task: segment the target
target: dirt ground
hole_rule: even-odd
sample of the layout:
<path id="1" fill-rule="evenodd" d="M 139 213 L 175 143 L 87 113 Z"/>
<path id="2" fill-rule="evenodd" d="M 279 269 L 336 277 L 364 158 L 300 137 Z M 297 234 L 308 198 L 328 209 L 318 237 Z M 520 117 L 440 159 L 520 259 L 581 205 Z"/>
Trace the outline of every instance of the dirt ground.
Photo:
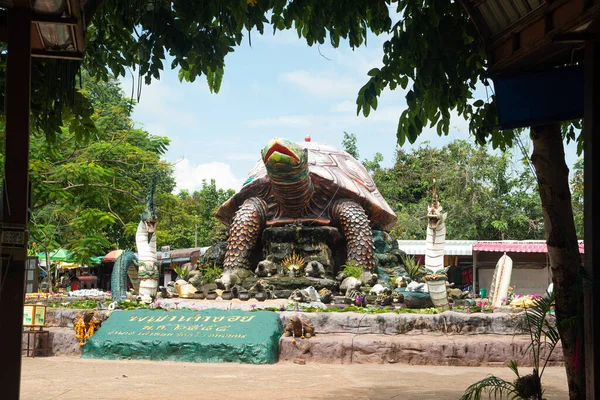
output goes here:
<path id="1" fill-rule="evenodd" d="M 23 358 L 21 393 L 21 398 L 38 400 L 55 399 L 214 399 L 415 399 L 458 400 L 467 386 L 491 373 L 506 379 L 513 379 L 509 368 L 416 366 L 403 364 L 356 364 L 348 365 L 279 363 L 272 365 L 220 364 L 205 364 L 127 360 L 114 361 L 81 359 L 76 357 Z M 548 367 L 543 378 L 547 399 L 568 399 L 565 371 L 563 367 Z"/>

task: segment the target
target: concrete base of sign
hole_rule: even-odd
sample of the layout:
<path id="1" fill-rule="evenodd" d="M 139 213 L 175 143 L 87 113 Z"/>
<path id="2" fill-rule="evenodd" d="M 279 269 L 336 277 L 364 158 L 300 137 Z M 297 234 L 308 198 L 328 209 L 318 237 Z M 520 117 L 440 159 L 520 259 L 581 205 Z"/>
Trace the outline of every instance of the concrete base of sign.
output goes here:
<path id="1" fill-rule="evenodd" d="M 96 334 L 87 341 L 82 354 L 82 358 L 167 360 L 174 361 L 203 362 L 232 362 L 256 364 L 270 364 L 278 361 L 279 343 L 283 330 L 278 314 L 270 312 L 247 312 L 236 310 L 207 309 L 202 311 L 182 310 L 173 311 L 153 310 L 115 311 L 103 324 Z"/>

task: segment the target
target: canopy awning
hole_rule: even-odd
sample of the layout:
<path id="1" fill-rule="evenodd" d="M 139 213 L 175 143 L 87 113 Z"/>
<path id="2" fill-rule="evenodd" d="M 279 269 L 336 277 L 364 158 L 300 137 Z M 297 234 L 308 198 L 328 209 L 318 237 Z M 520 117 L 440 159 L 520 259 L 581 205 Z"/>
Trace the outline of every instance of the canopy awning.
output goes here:
<path id="1" fill-rule="evenodd" d="M 484 252 L 505 252 L 510 253 L 510 252 L 533 253 L 547 253 L 547 246 L 545 240 L 540 240 L 538 241 L 491 241 L 479 242 L 474 246 L 473 251 Z M 578 244 L 580 254 L 584 254 L 584 242 L 580 240 Z"/>
<path id="2" fill-rule="evenodd" d="M 68 260 L 71 255 L 66 249 L 59 249 L 57 250 L 48 252 L 50 260 L 53 261 L 63 261 Z M 39 259 L 45 260 L 46 258 L 46 254 L 47 253 L 43 252 L 36 255 Z"/>
<path id="3" fill-rule="evenodd" d="M 458 256 L 472 256 L 473 246 L 479 242 L 470 240 L 446 240 L 444 249 L 445 255 Z M 425 255 L 426 240 L 398 240 L 399 249 L 410 255 Z"/>
<path id="4" fill-rule="evenodd" d="M 102 262 L 115 262 L 116 259 L 122 254 L 124 250 L 114 250 L 110 252 L 103 257 Z"/>

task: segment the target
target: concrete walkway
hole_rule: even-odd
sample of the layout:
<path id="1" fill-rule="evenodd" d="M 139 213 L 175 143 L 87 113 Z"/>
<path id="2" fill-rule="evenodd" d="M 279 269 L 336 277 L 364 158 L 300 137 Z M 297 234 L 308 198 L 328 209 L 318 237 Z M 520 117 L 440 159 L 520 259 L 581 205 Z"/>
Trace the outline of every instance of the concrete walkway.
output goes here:
<path id="1" fill-rule="evenodd" d="M 458 400 L 468 385 L 490 374 L 512 380 L 512 372 L 507 368 L 413 366 L 404 364 L 368 364 L 338 365 L 279 363 L 272 365 L 212 364 L 177 363 L 173 362 L 86 360 L 74 357 L 50 357 L 46 358 L 23 358 L 21 398 L 38 400 L 57 399 L 187 399 L 294 399 L 413 399 Z M 565 371 L 563 367 L 551 367 L 546 369 L 543 380 L 547 399 L 568 399 Z M 521 372 L 529 372 L 529 367 Z"/>

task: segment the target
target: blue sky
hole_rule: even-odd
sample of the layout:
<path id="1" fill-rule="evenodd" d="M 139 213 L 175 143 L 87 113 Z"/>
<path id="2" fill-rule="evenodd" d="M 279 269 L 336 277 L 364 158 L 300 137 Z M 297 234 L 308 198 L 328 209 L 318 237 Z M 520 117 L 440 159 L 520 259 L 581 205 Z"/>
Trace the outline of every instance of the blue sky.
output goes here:
<path id="1" fill-rule="evenodd" d="M 370 158 L 378 151 L 384 155 L 383 167 L 392 165 L 397 144 L 396 133 L 397 121 L 406 104 L 403 90 L 387 91 L 380 98 L 378 108 L 367 118 L 356 116 L 356 95 L 361 86 L 367 82 L 367 70 L 381 66 L 383 37 L 371 36 L 368 41 L 368 46 L 353 50 L 343 45 L 336 50 L 329 45 L 310 47 L 293 31 L 279 32 L 273 36 L 268 29 L 265 35 L 252 34 L 252 48 L 247 40 L 226 58 L 225 76 L 219 94 L 211 94 L 203 76 L 193 83 L 179 82 L 176 71 L 163 71 L 161 79 L 143 87 L 140 101 L 132 116 L 137 124 L 155 135 L 166 135 L 173 141 L 165 158 L 174 164 L 178 189 L 194 190 L 201 186 L 202 179 L 215 179 L 218 187 L 239 189 L 247 173 L 259 158 L 260 150 L 271 137 L 283 137 L 301 142 L 308 133 L 313 141 L 322 142 L 340 147 L 344 131 L 356 134 L 361 159 Z M 454 114 L 449 136 L 440 137 L 432 130 L 426 130 L 415 144 L 404 144 L 407 149 L 427 141 L 436 148 L 457 138 L 466 139 L 475 146 L 474 141 L 468 134 L 468 123 Z M 567 149 L 567 162 L 570 169 L 576 160 L 575 147 L 571 144 Z M 123 79 L 123 90 L 130 96 L 132 80 Z M 486 99 L 485 89 L 479 89 L 476 94 L 481 99 Z M 523 134 L 523 139 L 530 148 L 529 139 Z"/>

